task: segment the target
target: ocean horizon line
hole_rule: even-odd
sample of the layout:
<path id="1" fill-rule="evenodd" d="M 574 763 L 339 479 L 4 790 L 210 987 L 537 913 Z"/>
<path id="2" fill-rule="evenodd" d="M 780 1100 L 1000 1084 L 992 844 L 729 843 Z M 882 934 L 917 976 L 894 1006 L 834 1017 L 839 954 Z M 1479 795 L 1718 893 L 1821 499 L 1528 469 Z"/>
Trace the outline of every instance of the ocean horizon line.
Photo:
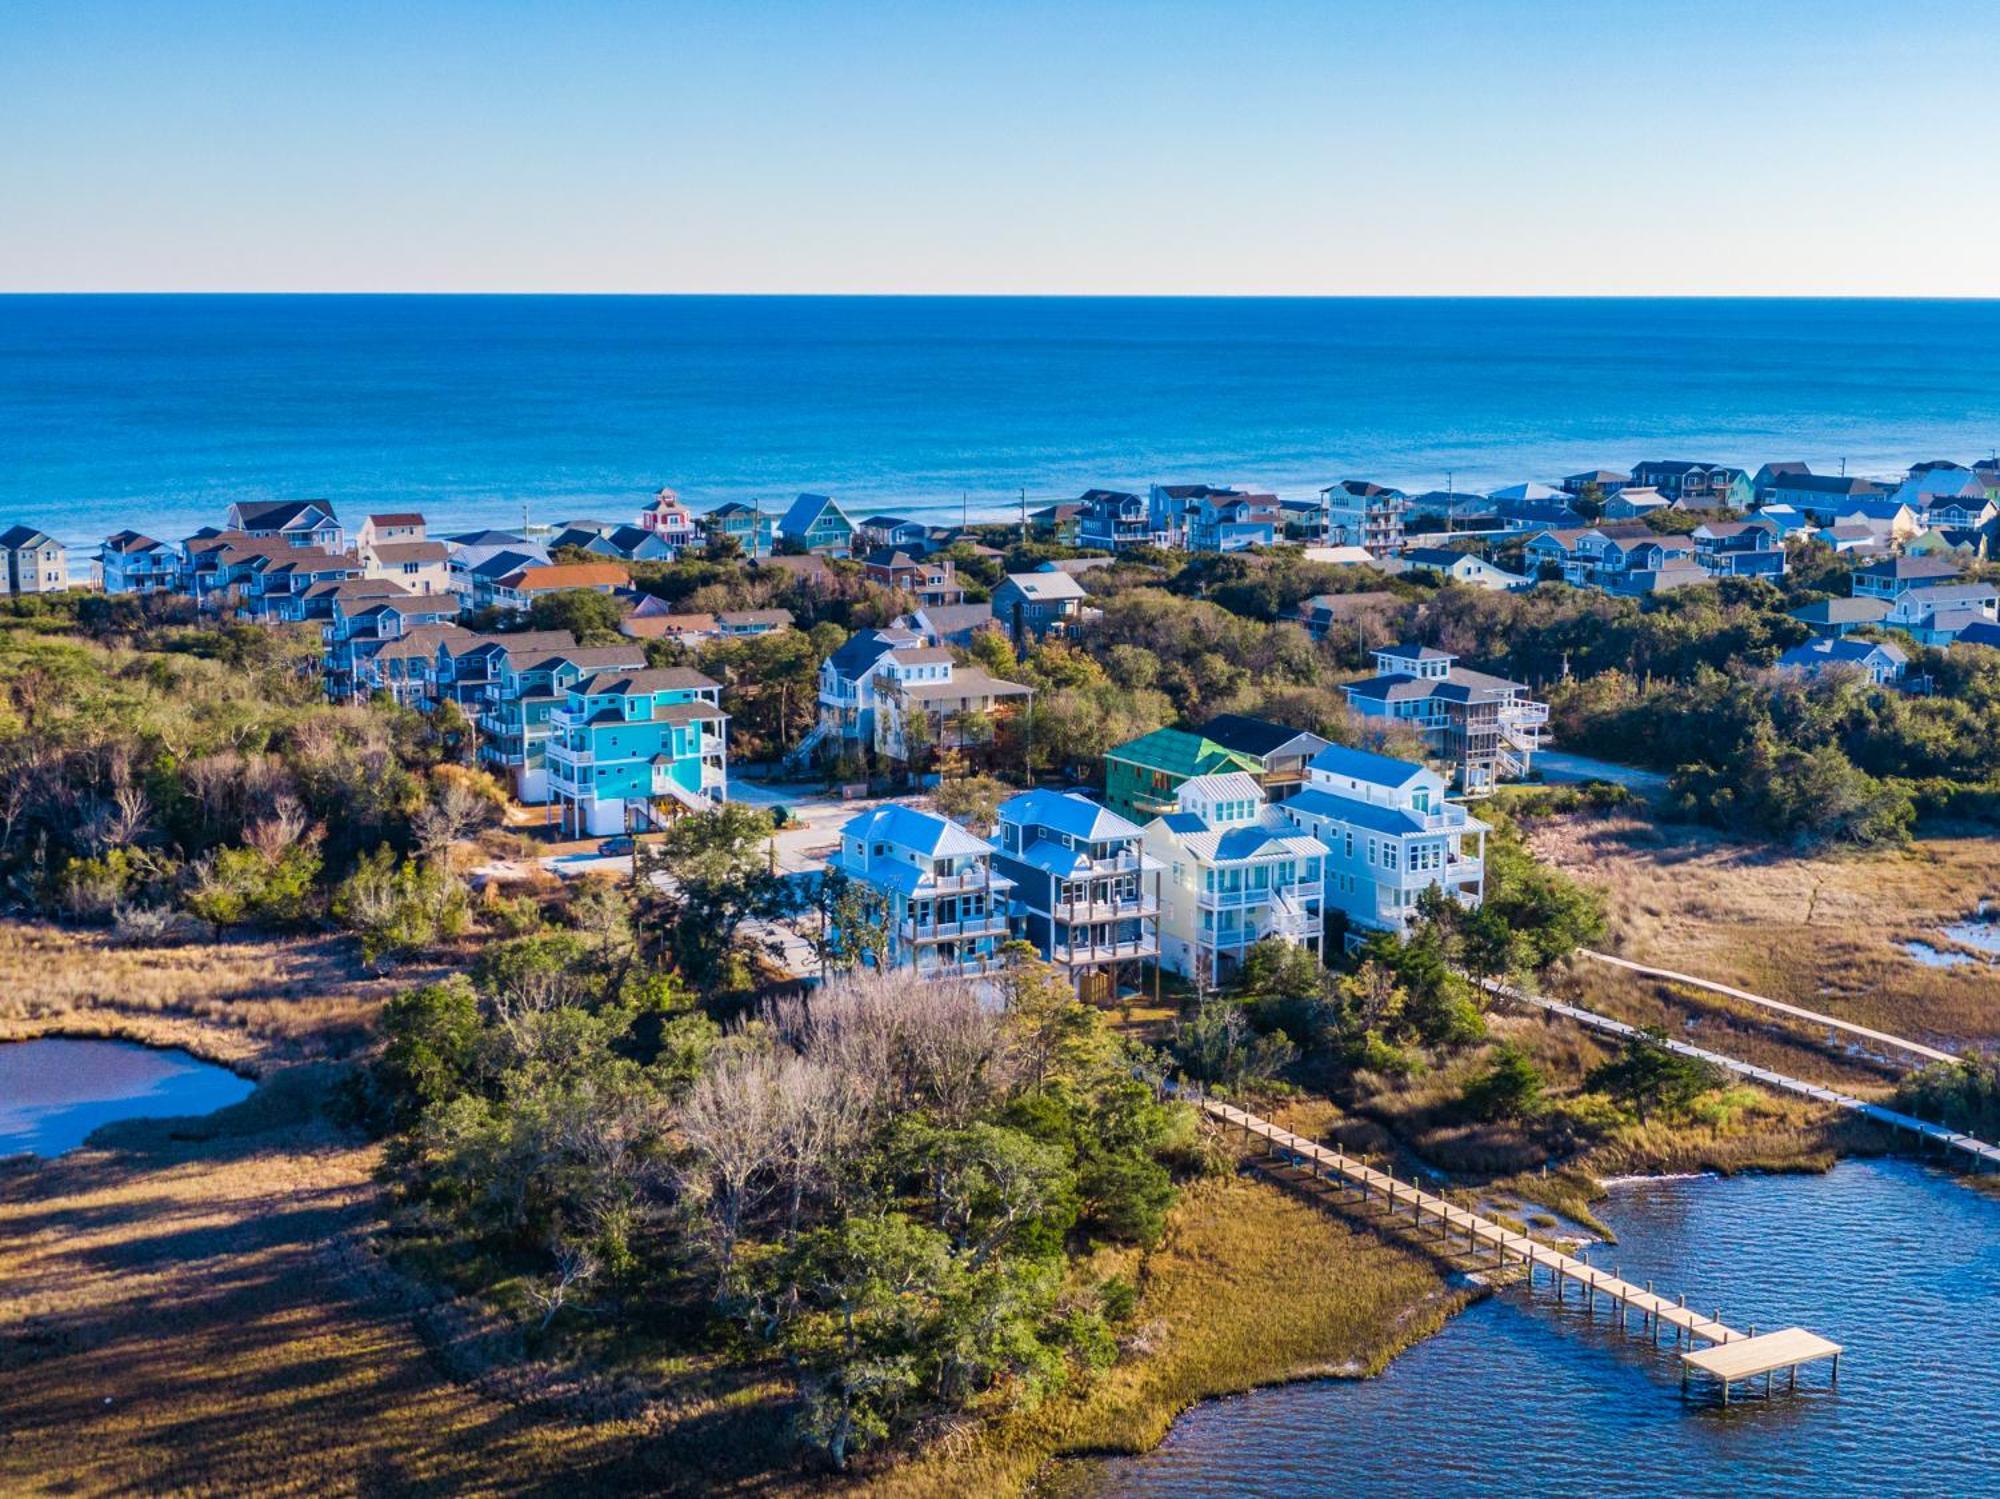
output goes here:
<path id="1" fill-rule="evenodd" d="M 1974 305 L 2000 302 L 2000 293 L 1809 292 L 1404 292 L 1343 291 L 1329 292 L 853 291 L 758 291 L 589 289 L 253 288 L 0 288 L 0 299 L 168 298 L 187 299 L 324 298 L 496 299 L 808 301 L 968 301 L 1176 303 L 1222 302 L 1317 303 L 1348 302 L 1433 304 L 1440 303 L 1636 303 L 1727 303 L 1750 304 L 1872 303 L 1918 305 Z"/>

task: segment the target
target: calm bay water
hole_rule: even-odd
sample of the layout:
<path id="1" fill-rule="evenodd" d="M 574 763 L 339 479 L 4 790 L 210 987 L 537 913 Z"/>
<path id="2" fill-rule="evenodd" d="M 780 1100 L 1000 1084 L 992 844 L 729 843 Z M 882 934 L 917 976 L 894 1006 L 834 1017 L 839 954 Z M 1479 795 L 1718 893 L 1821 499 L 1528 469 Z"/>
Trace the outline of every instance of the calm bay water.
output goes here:
<path id="1" fill-rule="evenodd" d="M 91 1039 L 45 1038 L 0 1045 L 0 1155 L 19 1153 L 53 1156 L 78 1147 L 99 1125 L 130 1118 L 166 1118 L 206 1114 L 248 1097 L 255 1085 L 223 1068 L 200 1060 L 183 1051 L 151 1048 L 121 1041 Z"/>
<path id="2" fill-rule="evenodd" d="M 1604 300 L 0 296 L 0 520 L 30 519 L 81 543 L 128 524 L 179 537 L 240 497 L 328 495 L 348 511 L 417 505 L 445 526 L 629 514 L 646 491 L 668 482 L 698 505 L 820 488 L 860 505 L 997 515 L 1103 484 L 1140 488 L 1154 480 L 1228 480 L 1305 493 L 1338 477 L 1370 476 L 1412 487 L 1485 487 L 1651 457 L 1803 458 L 1824 469 L 1899 470 L 1915 458 L 1983 456 L 2000 438 L 2000 302 Z"/>
<path id="3" fill-rule="evenodd" d="M 1187 1414 L 1156 1453 L 1111 1465 L 1101 1489 L 1116 1496 L 1525 1495 L 1656 1496 L 1695 1492 L 1782 1496 L 1885 1495 L 1964 1496 L 2000 1493 L 2000 1202 L 1910 1162 L 1847 1162 L 1825 1177 L 1767 1177 L 1634 1183 L 1618 1187 L 1604 1216 L 1621 1240 L 1592 1253 L 1593 1263 L 1679 1290 L 1739 1326 L 1806 1326 L 1846 1346 L 1837 1388 L 1821 1368 L 1802 1373 L 1799 1394 L 1719 1406 L 1680 1400 L 1676 1361 L 1569 1308 L 1559 1315 L 1545 1292 L 1530 1307 L 1519 1290 L 1483 1302 L 1395 1361 L 1378 1380 L 1303 1383 L 1207 1404 Z"/>

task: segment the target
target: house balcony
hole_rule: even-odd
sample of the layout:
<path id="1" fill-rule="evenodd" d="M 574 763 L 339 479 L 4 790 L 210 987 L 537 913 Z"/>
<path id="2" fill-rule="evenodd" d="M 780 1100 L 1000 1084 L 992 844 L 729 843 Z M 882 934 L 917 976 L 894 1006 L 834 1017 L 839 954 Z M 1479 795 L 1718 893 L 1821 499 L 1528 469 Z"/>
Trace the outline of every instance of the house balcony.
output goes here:
<path id="1" fill-rule="evenodd" d="M 1406 868 L 1400 871 L 1387 871 L 1387 883 L 1392 883 L 1406 889 L 1420 890 L 1434 883 L 1449 887 L 1479 882 L 1484 876 L 1484 864 L 1482 859 L 1452 855 L 1440 866 L 1427 869 Z"/>
<path id="2" fill-rule="evenodd" d="M 954 960 L 946 960 L 936 957 L 932 949 L 924 953 L 909 964 L 921 975 L 928 978 L 971 977 L 1000 972 L 1006 967 L 1006 961 L 995 954 L 968 954 Z"/>
<path id="3" fill-rule="evenodd" d="M 1277 901 L 1296 898 L 1312 898 L 1318 892 L 1318 882 L 1299 881 L 1295 884 L 1237 891 L 1199 892 L 1198 906 L 1213 910 L 1237 909 L 1270 904 Z"/>
<path id="4" fill-rule="evenodd" d="M 1088 966 L 1093 964 L 1156 959 L 1160 950 L 1157 937 L 1150 935 L 1116 942 L 1050 944 L 1048 961 L 1069 966 Z"/>
<path id="5" fill-rule="evenodd" d="M 948 895 L 961 892 L 984 891 L 990 888 L 1001 891 L 1010 888 L 1010 882 L 983 869 L 955 875 L 928 875 L 920 888 L 923 895 Z"/>
<path id="6" fill-rule="evenodd" d="M 911 944 L 991 936 L 1005 939 L 1010 929 L 1005 912 L 990 912 L 953 921 L 932 921 L 906 920 L 902 927 L 903 940 Z"/>
<path id="7" fill-rule="evenodd" d="M 545 744 L 550 762 L 571 766 L 586 766 L 595 765 L 597 756 L 590 750 L 573 748 L 559 738 L 551 737 Z"/>
<path id="8" fill-rule="evenodd" d="M 1145 894 L 1134 898 L 1114 901 L 1090 900 L 1052 903 L 1046 914 L 1057 921 L 1072 925 L 1098 921 L 1121 920 L 1156 916 L 1161 906 L 1156 896 Z"/>
<path id="9" fill-rule="evenodd" d="M 722 763 L 716 762 L 704 761 L 701 768 L 700 785 L 704 791 L 714 789 L 726 789 L 727 783 L 726 767 Z"/>

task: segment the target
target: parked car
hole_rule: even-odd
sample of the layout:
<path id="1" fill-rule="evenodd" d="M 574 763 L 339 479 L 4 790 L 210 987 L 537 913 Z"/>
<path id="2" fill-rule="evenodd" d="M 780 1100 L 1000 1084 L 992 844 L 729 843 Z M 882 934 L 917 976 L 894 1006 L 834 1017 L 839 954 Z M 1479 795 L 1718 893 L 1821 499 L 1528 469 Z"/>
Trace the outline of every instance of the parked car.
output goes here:
<path id="1" fill-rule="evenodd" d="M 598 855 L 606 857 L 625 856 L 634 854 L 636 846 L 634 837 L 627 835 L 619 835 L 603 839 L 598 846 Z"/>

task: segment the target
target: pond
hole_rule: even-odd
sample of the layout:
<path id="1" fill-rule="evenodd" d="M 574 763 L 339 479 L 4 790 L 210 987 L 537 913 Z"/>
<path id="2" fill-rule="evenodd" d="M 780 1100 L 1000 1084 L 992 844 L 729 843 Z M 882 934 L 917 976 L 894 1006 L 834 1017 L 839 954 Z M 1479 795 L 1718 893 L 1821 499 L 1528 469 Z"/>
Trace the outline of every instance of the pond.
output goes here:
<path id="1" fill-rule="evenodd" d="M 1790 1496 L 1994 1494 L 2000 1484 L 2000 1202 L 1946 1175 L 1905 1161 L 1845 1162 L 1828 1175 L 1649 1181 L 1618 1186 L 1602 1214 L 1622 1242 L 1594 1248 L 1592 1263 L 1680 1290 L 1737 1326 L 1804 1326 L 1846 1346 L 1837 1388 L 1823 1367 L 1803 1373 L 1797 1395 L 1742 1399 L 1726 1411 L 1709 1399 L 1681 1400 L 1676 1360 L 1567 1308 L 1513 1289 L 1478 1304 L 1371 1380 L 1300 1383 L 1197 1406 L 1153 1454 L 1106 1465 L 1096 1491 L 1120 1496 L 1494 1494 L 1653 1496 L 1703 1491 Z"/>
<path id="2" fill-rule="evenodd" d="M 222 1067 L 202 1061 L 183 1051 L 158 1049 L 116 1040 L 44 1038 L 0 1045 L 0 1156 L 25 1153 L 50 1157 L 78 1147 L 100 1125 L 135 1117 L 174 1117 L 207 1114 L 248 1097 L 255 1085 Z"/>

